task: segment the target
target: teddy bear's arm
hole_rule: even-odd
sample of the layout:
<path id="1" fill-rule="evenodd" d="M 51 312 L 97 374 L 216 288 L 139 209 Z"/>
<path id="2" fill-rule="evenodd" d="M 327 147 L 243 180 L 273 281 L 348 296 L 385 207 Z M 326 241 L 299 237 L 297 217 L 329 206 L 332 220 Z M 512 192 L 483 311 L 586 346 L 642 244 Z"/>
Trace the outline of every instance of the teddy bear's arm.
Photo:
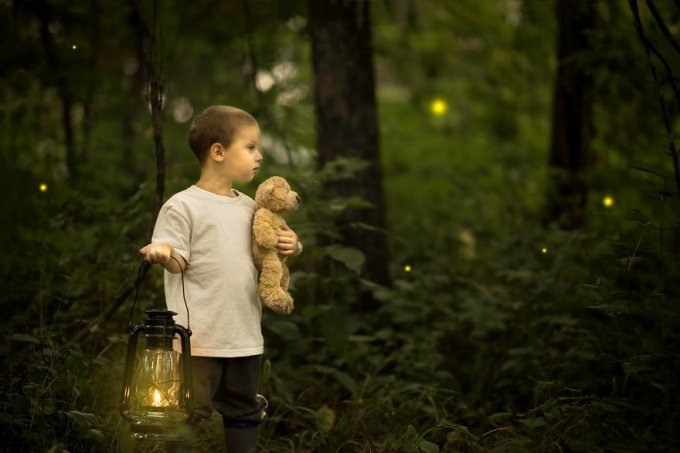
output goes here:
<path id="1" fill-rule="evenodd" d="M 274 214 L 266 208 L 261 208 L 257 210 L 253 223 L 254 238 L 257 243 L 261 246 L 268 249 L 274 249 L 279 241 L 273 226 Z"/>

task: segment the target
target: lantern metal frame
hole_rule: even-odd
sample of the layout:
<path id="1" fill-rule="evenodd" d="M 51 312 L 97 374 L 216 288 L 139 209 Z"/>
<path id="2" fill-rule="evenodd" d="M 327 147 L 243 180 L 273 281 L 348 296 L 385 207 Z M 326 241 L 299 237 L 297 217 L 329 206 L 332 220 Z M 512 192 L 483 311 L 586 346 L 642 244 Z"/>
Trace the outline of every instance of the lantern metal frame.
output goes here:
<path id="1" fill-rule="evenodd" d="M 147 318 L 143 323 L 132 326 L 132 317 L 143 269 L 149 263 L 143 262 L 139 271 L 134 302 L 130 314 L 128 345 L 119 410 L 122 417 L 130 423 L 133 438 L 140 439 L 167 440 L 175 437 L 175 427 L 192 422 L 194 410 L 192 396 L 191 350 L 190 343 L 191 330 L 175 323 L 173 317 L 178 313 L 164 309 L 153 309 L 145 311 Z M 141 415 L 130 405 L 136 383 L 134 378 L 139 338 L 141 334 L 146 340 L 146 349 L 157 349 L 163 351 L 173 351 L 173 341 L 179 336 L 181 348 L 181 356 L 177 364 L 179 368 L 179 388 L 177 392 L 177 404 L 166 406 L 148 406 L 149 412 L 145 415 Z M 182 290 L 187 311 L 187 321 L 189 314 L 188 307 L 184 293 L 184 280 L 182 271 Z"/>

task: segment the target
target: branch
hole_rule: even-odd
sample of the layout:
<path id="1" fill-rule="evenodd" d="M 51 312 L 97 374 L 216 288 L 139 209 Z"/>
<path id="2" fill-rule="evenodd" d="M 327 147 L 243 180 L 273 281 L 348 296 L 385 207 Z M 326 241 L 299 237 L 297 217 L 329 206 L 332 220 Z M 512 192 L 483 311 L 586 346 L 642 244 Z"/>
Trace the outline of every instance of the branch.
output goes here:
<path id="1" fill-rule="evenodd" d="M 125 301 L 136 289 L 143 281 L 147 274 L 149 268 L 149 264 L 145 263 L 135 280 L 128 282 L 115 298 L 112 303 L 107 306 L 101 314 L 73 336 L 70 341 L 72 343 L 79 343 L 92 333 L 96 331 L 103 322 L 111 318 L 122 305 Z"/>
<path id="2" fill-rule="evenodd" d="M 664 35 L 676 52 L 680 53 L 680 46 L 670 32 L 670 31 L 666 25 L 656 7 L 650 0 L 646 0 L 646 3 L 659 27 Z"/>
<path id="3" fill-rule="evenodd" d="M 130 0 L 129 3 L 133 10 L 136 20 L 138 36 L 142 36 L 144 43 L 149 43 L 149 47 L 145 47 L 145 63 L 149 79 L 147 93 L 147 99 L 151 105 L 151 113 L 155 146 L 156 164 L 156 189 L 153 202 L 152 218 L 147 235 L 147 243 L 150 242 L 154 226 L 163 201 L 165 177 L 164 147 L 162 133 L 162 120 L 161 115 L 163 87 L 161 80 L 161 72 L 157 66 L 156 45 L 156 4 L 154 0 L 154 30 L 151 34 L 142 17 L 141 8 L 136 0 Z M 149 264 L 145 262 L 136 278 L 125 285 L 112 302 L 104 310 L 101 314 L 82 329 L 71 339 L 72 344 L 80 342 L 93 332 L 97 330 L 102 323 L 112 317 L 144 280 L 148 272 Z"/>
<path id="4" fill-rule="evenodd" d="M 653 53 L 664 67 L 670 84 L 676 97 L 676 102 L 680 103 L 680 92 L 674 81 L 672 71 L 667 61 L 645 36 L 638 9 L 637 0 L 629 0 L 629 5 L 634 17 L 636 29 L 640 39 L 644 44 L 647 57 L 656 86 L 665 127 L 668 135 L 669 145 L 669 153 L 672 157 L 678 202 L 680 203 L 680 165 L 669 111 L 663 95 L 663 87 L 652 58 Z"/>

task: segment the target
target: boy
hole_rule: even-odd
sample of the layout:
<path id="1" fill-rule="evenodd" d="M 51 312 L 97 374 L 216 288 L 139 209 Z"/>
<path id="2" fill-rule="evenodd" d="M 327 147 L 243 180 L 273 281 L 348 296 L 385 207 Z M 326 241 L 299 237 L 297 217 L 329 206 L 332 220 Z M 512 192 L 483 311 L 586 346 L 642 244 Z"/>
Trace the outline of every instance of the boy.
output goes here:
<path id="1" fill-rule="evenodd" d="M 192 364 L 195 405 L 195 416 L 199 421 L 211 415 L 213 406 L 222 414 L 228 452 L 233 453 L 255 451 L 257 427 L 265 415 L 266 401 L 258 392 L 263 344 L 261 329 L 261 306 L 257 292 L 257 272 L 251 256 L 251 223 L 255 208 L 254 200 L 232 188 L 232 181 L 250 182 L 258 170 L 263 158 L 259 150 L 260 130 L 256 120 L 245 111 L 230 106 L 210 106 L 199 114 L 191 123 L 189 143 L 201 166 L 200 179 L 196 184 L 174 195 L 163 205 L 156 223 L 151 244 L 139 250 L 147 261 L 160 264 L 165 268 L 165 291 L 168 308 L 178 313 L 177 322 L 187 326 L 186 312 L 183 305 L 180 265 L 183 271 L 192 332 Z M 295 255 L 299 247 L 298 237 L 285 226 L 278 234 L 278 251 L 281 256 Z"/>

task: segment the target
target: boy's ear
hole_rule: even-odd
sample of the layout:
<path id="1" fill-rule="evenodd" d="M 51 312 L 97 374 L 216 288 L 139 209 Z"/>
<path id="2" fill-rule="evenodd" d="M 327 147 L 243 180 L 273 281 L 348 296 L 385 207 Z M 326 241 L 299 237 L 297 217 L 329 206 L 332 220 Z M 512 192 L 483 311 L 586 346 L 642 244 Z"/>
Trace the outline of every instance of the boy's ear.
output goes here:
<path id="1" fill-rule="evenodd" d="M 219 143 L 213 143 L 210 148 L 209 151 L 210 158 L 213 160 L 221 162 L 224 158 L 224 147 Z"/>

